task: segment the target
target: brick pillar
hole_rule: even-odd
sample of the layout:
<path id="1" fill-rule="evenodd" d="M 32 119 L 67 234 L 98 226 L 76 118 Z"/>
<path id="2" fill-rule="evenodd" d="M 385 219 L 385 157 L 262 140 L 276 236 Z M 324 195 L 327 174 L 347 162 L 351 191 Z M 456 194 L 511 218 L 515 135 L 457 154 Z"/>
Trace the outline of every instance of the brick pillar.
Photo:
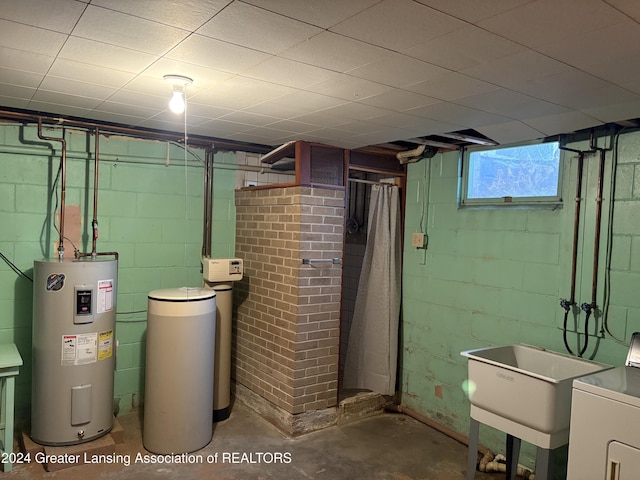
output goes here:
<path id="1" fill-rule="evenodd" d="M 343 258 L 344 191 L 295 186 L 236 191 L 236 255 L 244 260 L 244 280 L 234 287 L 237 318 L 234 327 L 234 372 L 238 392 L 244 392 L 258 402 L 262 411 L 272 409 L 266 416 L 291 434 L 301 433 L 300 428 L 310 431 L 313 427 L 296 427 L 297 416 L 328 409 L 335 409 L 337 402 L 342 264 L 332 262 L 333 258 Z M 313 260 L 309 265 L 302 264 L 304 257 Z"/>

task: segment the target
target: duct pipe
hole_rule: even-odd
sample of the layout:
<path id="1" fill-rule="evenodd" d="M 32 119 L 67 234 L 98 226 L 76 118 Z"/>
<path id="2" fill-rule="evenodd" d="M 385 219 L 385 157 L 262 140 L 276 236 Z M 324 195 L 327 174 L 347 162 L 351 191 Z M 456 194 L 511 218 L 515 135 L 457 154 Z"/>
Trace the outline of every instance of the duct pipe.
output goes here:
<path id="1" fill-rule="evenodd" d="M 409 163 L 410 159 L 414 159 L 420 156 L 424 151 L 427 146 L 423 144 L 412 150 L 403 151 L 396 154 L 396 158 L 398 159 L 401 164 Z"/>
<path id="2" fill-rule="evenodd" d="M 66 141 L 64 137 L 64 128 L 63 131 L 63 136 L 60 138 L 44 136 L 42 133 L 42 117 L 37 117 L 37 133 L 39 138 L 43 140 L 61 142 L 61 189 L 60 200 L 61 198 L 60 213 L 59 240 L 57 249 L 58 255 L 58 260 L 61 261 L 64 259 L 64 232 L 65 210 L 66 188 Z"/>

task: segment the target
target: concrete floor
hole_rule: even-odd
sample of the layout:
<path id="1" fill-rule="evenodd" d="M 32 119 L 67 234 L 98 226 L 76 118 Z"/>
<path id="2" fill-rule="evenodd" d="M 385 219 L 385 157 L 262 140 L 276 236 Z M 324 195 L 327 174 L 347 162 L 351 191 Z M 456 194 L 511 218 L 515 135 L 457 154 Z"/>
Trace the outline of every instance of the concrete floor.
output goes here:
<path id="1" fill-rule="evenodd" d="M 6 479 L 39 479 L 82 480 L 107 479 L 158 480 L 162 479 L 181 480 L 211 479 L 218 480 L 342 480 L 456 480 L 465 478 L 467 450 L 465 446 L 406 415 L 390 413 L 364 419 L 346 425 L 333 427 L 292 439 L 285 437 L 239 401 L 234 404 L 230 419 L 215 425 L 212 443 L 195 453 L 201 461 L 190 464 L 167 463 L 161 464 L 135 463 L 137 454 L 150 455 L 143 447 L 140 415 L 133 414 L 119 417 L 118 421 L 124 431 L 125 442 L 116 444 L 113 464 L 101 463 L 81 465 L 50 472 L 34 461 L 28 464 L 14 465 L 13 471 L 2 475 Z M 477 471 L 475 479 L 482 480 L 504 478 L 504 474 L 484 474 Z M 130 466 L 124 463 L 130 458 Z M 217 454 L 217 462 L 212 461 Z"/>

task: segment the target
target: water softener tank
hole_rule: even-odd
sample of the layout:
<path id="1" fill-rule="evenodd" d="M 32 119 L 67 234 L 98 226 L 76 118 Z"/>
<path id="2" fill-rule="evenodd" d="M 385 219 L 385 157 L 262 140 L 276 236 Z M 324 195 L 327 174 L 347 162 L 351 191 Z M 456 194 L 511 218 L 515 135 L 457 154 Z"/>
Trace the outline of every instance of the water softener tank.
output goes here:
<path id="1" fill-rule="evenodd" d="M 216 293 L 211 290 L 184 287 L 155 290 L 148 294 L 148 314 L 146 346 L 144 420 L 143 427 L 143 444 L 148 451 L 158 454 L 175 454 L 188 453 L 201 449 L 211 441 L 213 431 L 212 414 L 216 319 Z"/>
<path id="2" fill-rule="evenodd" d="M 46 445 L 70 445 L 93 440 L 109 432 L 113 425 L 113 395 L 114 387 L 117 260 L 85 257 L 72 260 L 43 260 L 34 262 L 32 351 L 33 357 L 31 434 L 33 441 Z"/>

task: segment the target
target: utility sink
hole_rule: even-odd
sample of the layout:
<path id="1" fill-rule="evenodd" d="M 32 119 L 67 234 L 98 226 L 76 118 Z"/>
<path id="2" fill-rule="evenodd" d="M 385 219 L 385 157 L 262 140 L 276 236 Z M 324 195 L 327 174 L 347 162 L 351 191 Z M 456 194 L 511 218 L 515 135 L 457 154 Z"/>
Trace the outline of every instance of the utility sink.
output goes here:
<path id="1" fill-rule="evenodd" d="M 573 379 L 611 368 L 606 365 L 536 347 L 521 345 L 508 345 L 465 351 L 460 354 L 468 358 L 468 388 L 471 407 L 471 417 L 475 419 L 544 448 L 554 448 L 567 442 L 569 429 L 572 385 Z"/>

